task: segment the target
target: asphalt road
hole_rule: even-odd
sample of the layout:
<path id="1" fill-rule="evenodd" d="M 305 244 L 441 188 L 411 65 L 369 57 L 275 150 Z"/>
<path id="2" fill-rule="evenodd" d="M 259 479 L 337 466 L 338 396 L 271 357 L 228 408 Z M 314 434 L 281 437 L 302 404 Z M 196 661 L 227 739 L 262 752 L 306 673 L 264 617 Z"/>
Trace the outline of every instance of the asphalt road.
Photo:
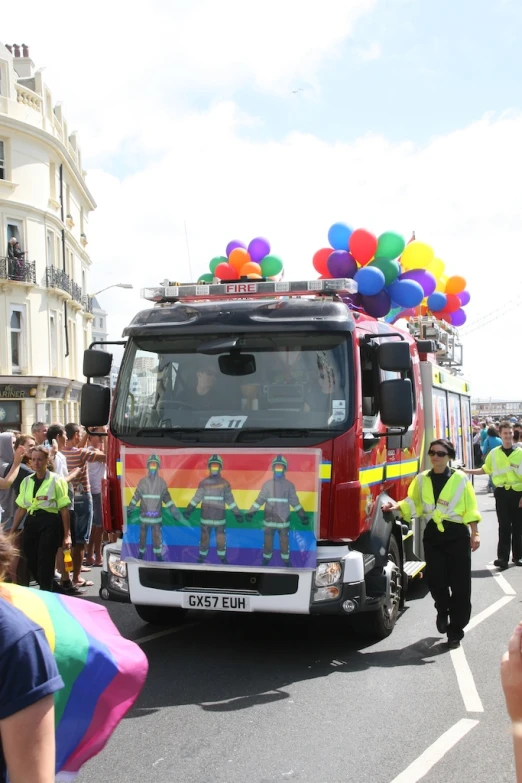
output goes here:
<path id="1" fill-rule="evenodd" d="M 421 779 L 427 783 L 501 783 L 515 780 L 509 728 L 499 677 L 499 664 L 510 634 L 521 617 L 522 568 L 511 567 L 497 580 L 487 567 L 496 555 L 497 532 L 493 498 L 485 494 L 482 476 L 476 484 L 482 515 L 480 550 L 473 555 L 473 614 L 461 650 L 449 653 L 435 627 L 435 611 L 422 580 L 409 592 L 406 608 L 389 639 L 375 644 L 359 639 L 342 618 L 314 618 L 224 614 L 190 614 L 184 626 L 157 637 L 158 629 L 143 624 L 131 606 L 106 604 L 122 635 L 141 642 L 150 662 L 149 678 L 138 703 L 116 731 L 105 750 L 83 768 L 77 783 L 149 781 L 156 783 L 276 783 L 287 780 L 302 783 L 412 783 Z M 91 600 L 96 600 L 97 589 L 90 588 Z"/>

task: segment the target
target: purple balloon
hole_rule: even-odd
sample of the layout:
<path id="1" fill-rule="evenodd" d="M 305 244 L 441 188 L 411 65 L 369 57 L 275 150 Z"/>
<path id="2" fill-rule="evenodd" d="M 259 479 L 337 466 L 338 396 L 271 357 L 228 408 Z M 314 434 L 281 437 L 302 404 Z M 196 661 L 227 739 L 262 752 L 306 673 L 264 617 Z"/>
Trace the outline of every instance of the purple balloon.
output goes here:
<path id="1" fill-rule="evenodd" d="M 343 295 L 340 297 L 345 304 L 351 309 L 358 309 L 358 310 L 363 308 L 363 304 L 362 300 L 363 298 L 360 294 L 356 293 L 356 294 Z"/>
<path id="2" fill-rule="evenodd" d="M 248 251 L 252 261 L 258 263 L 268 255 L 270 254 L 271 247 L 269 241 L 262 237 L 257 237 L 252 239 L 248 246 Z"/>
<path id="3" fill-rule="evenodd" d="M 465 290 L 464 291 L 458 294 L 457 295 L 460 301 L 462 306 L 463 306 L 467 305 L 470 301 L 471 297 L 469 291 Z"/>
<path id="4" fill-rule="evenodd" d="M 451 324 L 456 327 L 460 327 L 464 325 L 467 319 L 466 312 L 461 308 L 456 311 L 449 314 L 450 315 Z"/>
<path id="5" fill-rule="evenodd" d="M 357 263 L 353 257 L 348 251 L 342 250 L 336 250 L 331 253 L 327 260 L 327 266 L 332 278 L 353 278 L 356 273 L 358 268 Z"/>
<path id="6" fill-rule="evenodd" d="M 389 313 L 391 305 L 391 301 L 389 296 L 386 291 L 383 290 L 373 296 L 362 296 L 363 307 L 367 314 L 375 318 L 383 318 Z"/>
<path id="7" fill-rule="evenodd" d="M 413 280 L 421 285 L 423 289 L 425 298 L 429 296 L 435 291 L 437 284 L 436 278 L 429 271 L 422 269 L 414 269 L 401 274 L 399 278 L 401 280 Z"/>
<path id="8" fill-rule="evenodd" d="M 228 244 L 226 248 L 226 254 L 227 258 L 229 257 L 231 252 L 235 249 L 237 248 L 241 248 L 246 249 L 247 245 L 242 242 L 238 240 L 233 240 L 228 243 Z"/>

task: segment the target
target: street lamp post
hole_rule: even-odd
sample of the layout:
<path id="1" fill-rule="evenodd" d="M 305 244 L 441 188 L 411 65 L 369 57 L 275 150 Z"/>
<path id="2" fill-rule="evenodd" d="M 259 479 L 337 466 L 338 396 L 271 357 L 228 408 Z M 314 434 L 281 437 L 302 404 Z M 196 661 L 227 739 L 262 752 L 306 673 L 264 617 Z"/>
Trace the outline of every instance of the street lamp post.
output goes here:
<path id="1" fill-rule="evenodd" d="M 116 283 L 118 284 L 113 284 L 106 287 L 93 294 L 89 294 L 89 297 L 93 298 L 111 288 L 116 287 L 127 289 L 133 289 L 133 284 L 127 283 Z"/>

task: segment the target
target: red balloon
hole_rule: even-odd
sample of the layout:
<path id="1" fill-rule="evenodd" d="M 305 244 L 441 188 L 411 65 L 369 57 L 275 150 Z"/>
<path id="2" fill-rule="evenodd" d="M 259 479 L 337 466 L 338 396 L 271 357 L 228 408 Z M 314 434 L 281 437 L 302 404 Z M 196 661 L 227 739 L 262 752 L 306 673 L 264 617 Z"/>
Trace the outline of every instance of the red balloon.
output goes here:
<path id="1" fill-rule="evenodd" d="M 363 266 L 370 262 L 373 258 L 377 249 L 378 241 L 377 237 L 371 232 L 364 229 L 357 229 L 350 234 L 349 247 L 350 252 L 359 264 Z"/>
<path id="2" fill-rule="evenodd" d="M 448 322 L 446 323 L 451 324 L 451 313 L 446 310 L 442 311 L 433 312 L 433 314 L 438 320 L 442 320 Z"/>
<path id="3" fill-rule="evenodd" d="M 313 259 L 313 265 L 316 271 L 327 279 L 331 279 L 331 275 L 328 270 L 327 261 L 330 254 L 334 252 L 332 248 L 324 248 L 319 250 L 314 254 Z"/>
<path id="4" fill-rule="evenodd" d="M 445 311 L 449 313 L 456 312 L 461 306 L 460 300 L 456 294 L 451 294 L 446 294 L 447 303 L 446 301 Z"/>
<path id="5" fill-rule="evenodd" d="M 236 280 L 239 276 L 239 272 L 232 266 L 228 263 L 222 262 L 215 268 L 214 275 L 221 280 Z"/>

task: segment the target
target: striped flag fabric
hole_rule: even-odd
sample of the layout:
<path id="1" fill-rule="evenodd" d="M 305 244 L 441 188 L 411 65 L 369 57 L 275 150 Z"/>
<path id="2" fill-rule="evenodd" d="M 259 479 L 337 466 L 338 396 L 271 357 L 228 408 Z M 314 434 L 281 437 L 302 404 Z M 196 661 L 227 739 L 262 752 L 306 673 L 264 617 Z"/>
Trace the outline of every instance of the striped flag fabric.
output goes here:
<path id="1" fill-rule="evenodd" d="M 85 600 L 10 584 L 2 583 L 2 597 L 25 614 L 31 620 L 43 628 L 65 687 L 54 694 L 56 737 L 56 781 L 74 781 L 82 765 L 102 750 L 115 728 L 135 702 L 146 680 L 148 665 L 146 656 L 138 645 L 120 635 L 104 607 Z"/>

